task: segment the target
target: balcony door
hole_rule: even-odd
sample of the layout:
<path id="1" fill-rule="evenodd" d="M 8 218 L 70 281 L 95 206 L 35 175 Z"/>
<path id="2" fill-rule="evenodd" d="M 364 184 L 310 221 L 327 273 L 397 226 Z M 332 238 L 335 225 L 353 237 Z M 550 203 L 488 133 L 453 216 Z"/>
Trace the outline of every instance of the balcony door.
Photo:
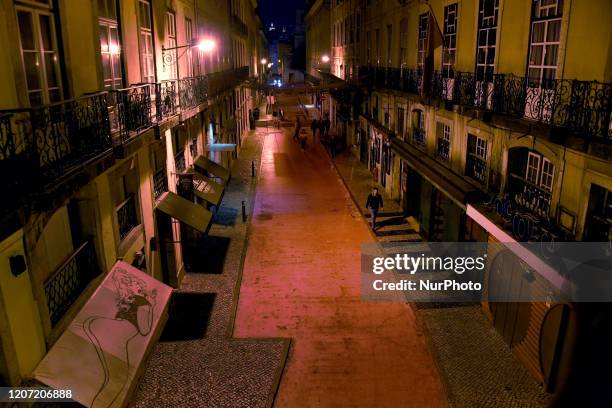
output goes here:
<path id="1" fill-rule="evenodd" d="M 476 78 L 474 100 L 475 106 L 488 109 L 492 109 L 493 81 L 493 77 L 495 70 L 499 10 L 499 0 L 480 0 L 479 6 L 478 21 L 477 47 L 476 54 Z"/>
<path id="2" fill-rule="evenodd" d="M 25 77 L 27 93 L 30 105 L 35 106 L 57 102 L 63 99 L 60 66 L 58 51 L 58 43 L 54 21 L 54 11 L 50 2 L 41 1 L 35 6 L 15 2 L 15 8 L 18 25 L 23 69 Z"/>
<path id="3" fill-rule="evenodd" d="M 562 0 L 538 0 L 533 3 L 529 52 L 527 75 L 525 109 L 525 117 L 547 123 L 551 123 L 556 96 L 556 81 L 559 57 L 562 13 Z"/>

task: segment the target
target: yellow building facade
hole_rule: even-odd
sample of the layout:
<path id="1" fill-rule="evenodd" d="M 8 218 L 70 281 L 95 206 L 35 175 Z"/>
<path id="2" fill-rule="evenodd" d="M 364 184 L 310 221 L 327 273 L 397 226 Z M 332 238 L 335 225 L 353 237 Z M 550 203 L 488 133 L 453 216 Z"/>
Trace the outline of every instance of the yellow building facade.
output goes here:
<path id="1" fill-rule="evenodd" d="M 340 135 L 347 147 L 371 169 L 374 183 L 382 187 L 400 206 L 425 238 L 432 241 L 586 241 L 609 242 L 612 237 L 612 166 L 611 153 L 612 31 L 612 5 L 609 1 L 543 0 L 528 1 L 492 0 L 332 0 L 331 7 L 332 74 L 346 81 L 344 92 L 337 92 L 329 112 L 333 116 L 342 111 L 350 123 Z M 486 303 L 482 308 L 501 333 L 512 340 L 510 346 L 530 372 L 552 392 L 563 378 L 551 375 L 537 337 L 545 338 L 547 316 L 553 316 L 554 305 L 532 303 L 528 334 L 520 333 L 516 324 L 504 327 L 504 322 L 519 321 L 525 317 L 503 315 Z M 575 333 L 556 331 L 554 335 L 570 343 Z M 362 93 L 362 104 L 346 96 Z"/>
<path id="2" fill-rule="evenodd" d="M 0 100 L 0 164 L 10 197 L 1 209 L 0 272 L 0 382 L 16 386 L 28 376 L 117 260 L 128 262 L 165 282 L 178 287 L 184 272 L 190 238 L 206 232 L 212 216 L 208 209 L 218 206 L 226 180 L 198 167 L 197 162 L 215 162 L 229 170 L 249 127 L 249 114 L 255 102 L 247 80 L 256 76 L 259 54 L 264 48 L 255 1 L 110 0 L 24 1 L 3 0 L 0 5 L 0 54 L 5 62 L 0 70 L 2 93 Z M 218 189 L 212 203 L 198 197 L 191 183 L 194 173 L 205 176 Z M 179 207 L 200 215 L 202 223 L 185 223 Z"/>

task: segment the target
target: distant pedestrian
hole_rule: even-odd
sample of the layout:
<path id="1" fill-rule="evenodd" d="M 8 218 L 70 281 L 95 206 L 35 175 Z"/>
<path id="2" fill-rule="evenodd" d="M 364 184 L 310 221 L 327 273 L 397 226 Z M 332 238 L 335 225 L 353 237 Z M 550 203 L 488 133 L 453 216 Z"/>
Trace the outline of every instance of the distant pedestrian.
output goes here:
<path id="1" fill-rule="evenodd" d="M 370 212 L 371 216 L 371 220 L 372 230 L 376 232 L 376 220 L 379 210 L 383 210 L 383 201 L 382 197 L 379 193 L 377 187 L 374 187 L 371 194 L 368 197 L 366 203 L 366 207 Z"/>
<path id="2" fill-rule="evenodd" d="M 316 137 L 316 133 L 317 131 L 320 127 L 318 119 L 313 119 L 311 123 L 311 128 L 313 136 L 314 137 Z"/>
<path id="3" fill-rule="evenodd" d="M 329 119 L 329 115 L 326 114 L 325 118 L 322 122 L 322 132 L 324 132 L 325 136 L 327 136 L 329 131 L 330 127 L 331 124 Z"/>
<path id="4" fill-rule="evenodd" d="M 299 119 L 299 117 L 296 121 L 295 125 L 295 129 L 293 137 L 294 140 L 298 140 L 301 127 Z"/>

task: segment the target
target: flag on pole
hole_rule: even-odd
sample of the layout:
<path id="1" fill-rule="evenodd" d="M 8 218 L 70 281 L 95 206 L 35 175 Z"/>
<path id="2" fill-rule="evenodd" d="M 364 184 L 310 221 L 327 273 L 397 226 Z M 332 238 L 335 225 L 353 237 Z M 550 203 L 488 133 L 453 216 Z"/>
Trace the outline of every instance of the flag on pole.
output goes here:
<path id="1" fill-rule="evenodd" d="M 428 2 L 426 2 L 429 9 L 427 21 L 428 29 L 427 47 L 426 54 L 424 61 L 423 74 L 421 86 L 421 95 L 426 96 L 429 92 L 431 81 L 433 77 L 434 69 L 434 50 L 443 45 L 443 35 L 435 17 L 433 10 Z"/>

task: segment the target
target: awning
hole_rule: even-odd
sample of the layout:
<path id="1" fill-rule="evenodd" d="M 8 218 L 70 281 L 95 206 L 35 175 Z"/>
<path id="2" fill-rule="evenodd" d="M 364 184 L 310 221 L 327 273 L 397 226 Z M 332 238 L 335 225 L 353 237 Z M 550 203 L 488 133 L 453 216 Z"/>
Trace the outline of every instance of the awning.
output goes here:
<path id="1" fill-rule="evenodd" d="M 55 389 L 68 389 L 72 391 L 72 399 L 85 406 L 126 407 L 138 374 L 146 363 L 146 358 L 155 344 L 167 318 L 167 307 L 172 292 L 172 288 L 141 271 L 122 261 L 117 261 L 94 292 L 35 369 L 33 375 L 36 380 Z M 139 318 L 140 314 L 149 316 L 146 322 Z M 129 344 L 129 357 L 125 351 Z"/>
<path id="2" fill-rule="evenodd" d="M 194 172 L 193 176 L 194 194 L 198 197 L 215 206 L 219 206 L 224 192 L 224 186 L 220 184 L 215 182 L 211 179 L 204 176 L 197 172 Z"/>
<path id="3" fill-rule="evenodd" d="M 230 180 L 231 174 L 229 170 L 204 156 L 199 156 L 194 163 L 194 167 L 201 172 L 207 172 L 221 179 L 226 183 Z"/>
<path id="4" fill-rule="evenodd" d="M 157 204 L 156 209 L 171 217 L 180 221 L 203 233 L 206 233 L 212 221 L 212 213 L 201 206 L 194 203 L 172 192 L 167 192 Z"/>
<path id="5" fill-rule="evenodd" d="M 469 194 L 478 197 L 484 194 L 478 189 L 448 169 L 431 157 L 425 154 L 415 147 L 394 137 L 391 141 L 391 147 L 403 158 L 406 163 L 437 188 L 450 198 L 462 209 L 466 211 L 466 204 Z"/>
<path id="6" fill-rule="evenodd" d="M 210 144 L 206 145 L 206 150 L 209 151 L 234 151 L 236 148 L 236 144 L 228 143 L 213 143 L 215 144 Z"/>

